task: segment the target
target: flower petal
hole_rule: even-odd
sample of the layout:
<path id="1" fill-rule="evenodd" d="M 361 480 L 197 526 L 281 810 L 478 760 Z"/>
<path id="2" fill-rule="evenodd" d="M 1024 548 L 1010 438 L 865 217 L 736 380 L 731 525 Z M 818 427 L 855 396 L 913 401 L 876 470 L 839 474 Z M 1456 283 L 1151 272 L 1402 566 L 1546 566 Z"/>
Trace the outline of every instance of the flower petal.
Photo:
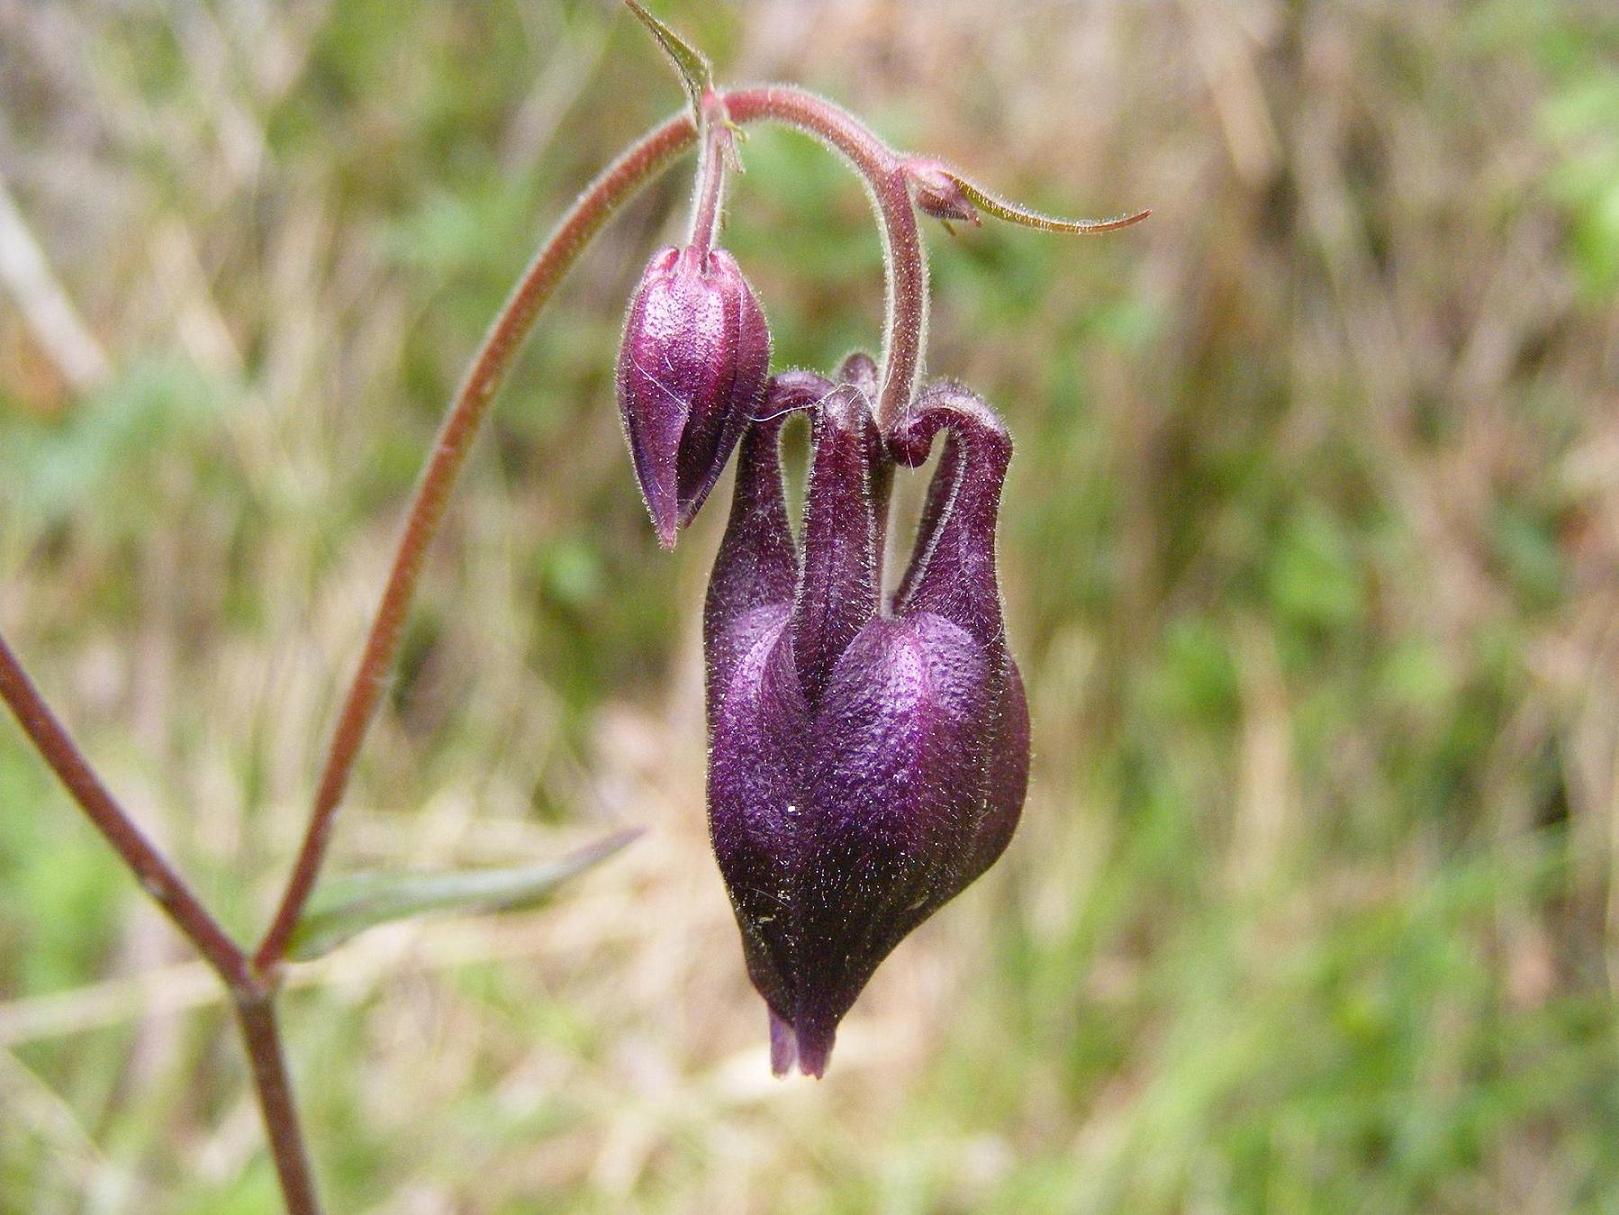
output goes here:
<path id="1" fill-rule="evenodd" d="M 937 892 L 958 890 L 984 805 L 987 731 L 995 673 L 984 651 L 962 629 L 937 616 L 921 615 L 905 620 L 878 618 L 863 629 L 839 660 L 815 718 L 808 767 L 809 802 L 796 869 L 798 924 L 795 1026 L 801 1065 L 810 1071 L 824 1065 L 838 1023 L 883 958 L 940 903 Z"/>
<path id="2" fill-rule="evenodd" d="M 853 386 L 840 386 L 822 401 L 815 415 L 812 455 L 806 497 L 802 566 L 795 596 L 791 629 L 795 664 L 808 700 L 815 704 L 837 660 L 860 628 L 877 613 L 878 603 L 875 570 L 875 522 L 869 484 L 869 457 L 874 427 L 866 399 Z"/>

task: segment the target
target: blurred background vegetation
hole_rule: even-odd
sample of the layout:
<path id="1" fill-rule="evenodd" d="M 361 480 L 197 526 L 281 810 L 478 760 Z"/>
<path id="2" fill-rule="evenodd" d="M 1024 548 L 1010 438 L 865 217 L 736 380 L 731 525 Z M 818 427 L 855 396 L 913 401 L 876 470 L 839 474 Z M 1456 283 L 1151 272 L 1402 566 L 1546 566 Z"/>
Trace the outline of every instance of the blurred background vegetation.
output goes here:
<path id="1" fill-rule="evenodd" d="M 538 913 L 379 930 L 295 976 L 287 1027 L 318 1166 L 335 1212 L 1612 1211 L 1619 1201 L 1619 13 L 1608 3 L 1432 3 L 669 0 L 656 8 L 711 51 L 727 79 L 789 78 L 843 101 L 901 146 L 941 155 L 1039 207 L 1086 215 L 1152 206 L 1147 226 L 1081 242 L 998 228 L 929 235 L 936 287 L 930 367 L 972 382 L 1006 413 L 1018 441 L 1001 537 L 1011 630 L 1034 708 L 1034 780 L 1020 835 L 999 867 L 897 951 L 849 1018 L 827 1080 L 775 1082 L 703 825 L 698 608 L 724 509 L 709 510 L 673 557 L 657 553 L 619 438 L 610 374 L 625 297 L 651 247 L 681 232 L 686 176 L 678 171 L 612 225 L 537 331 L 468 470 L 338 837 L 338 869 L 544 860 L 614 827 L 645 825 L 647 837 Z M 617 146 L 679 104 L 680 92 L 645 34 L 609 0 L 0 1 L 0 623 L 110 780 L 243 936 L 262 926 L 294 845 L 338 692 L 351 669 L 410 484 L 454 381 L 539 234 Z M 275 1188 L 230 1023 L 213 987 L 5 721 L 0 727 L 0 1211 L 269 1211 Z M 861 189 L 832 157 L 794 133 L 756 131 L 726 235 L 771 312 L 779 364 L 823 367 L 876 338 L 881 258 Z"/>

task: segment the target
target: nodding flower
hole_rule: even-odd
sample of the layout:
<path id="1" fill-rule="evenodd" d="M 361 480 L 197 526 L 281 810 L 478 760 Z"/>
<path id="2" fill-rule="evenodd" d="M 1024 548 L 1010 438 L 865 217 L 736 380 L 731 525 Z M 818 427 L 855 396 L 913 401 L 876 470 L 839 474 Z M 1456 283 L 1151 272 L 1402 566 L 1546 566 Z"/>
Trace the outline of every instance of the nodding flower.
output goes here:
<path id="1" fill-rule="evenodd" d="M 1013 448 L 1000 418 L 979 398 L 953 382 L 929 385 L 884 441 L 871 421 L 871 360 L 851 358 L 838 385 L 802 371 L 776 376 L 741 446 L 734 500 L 710 585 L 704 619 L 710 754 L 708 801 L 712 844 L 732 901 L 750 977 L 768 1006 L 773 1070 L 823 1074 L 841 1020 L 880 963 L 907 934 L 984 872 L 1005 849 L 1018 820 L 1027 785 L 1030 731 L 1022 682 L 1006 645 L 994 558 L 999 496 Z M 872 478 L 881 462 L 922 465 L 940 431 L 946 443 L 926 501 L 910 565 L 891 600 L 881 600 Z M 812 443 L 801 543 L 789 529 L 779 452 L 782 419 L 796 408 L 812 413 Z"/>
<path id="2" fill-rule="evenodd" d="M 724 250 L 689 247 L 661 249 L 649 262 L 628 308 L 617 368 L 617 400 L 638 481 L 662 547 L 673 548 L 678 527 L 689 524 L 715 483 L 763 394 L 769 363 L 770 333 L 762 310 L 733 257 Z"/>

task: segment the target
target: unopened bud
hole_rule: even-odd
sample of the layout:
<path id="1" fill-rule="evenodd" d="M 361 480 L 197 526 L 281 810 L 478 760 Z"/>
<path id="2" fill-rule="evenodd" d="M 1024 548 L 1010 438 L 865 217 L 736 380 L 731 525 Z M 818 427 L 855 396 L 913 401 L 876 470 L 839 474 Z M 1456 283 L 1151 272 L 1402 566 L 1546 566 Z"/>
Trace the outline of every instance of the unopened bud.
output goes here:
<path id="1" fill-rule="evenodd" d="M 639 484 L 662 546 L 673 548 L 677 528 L 690 522 L 713 487 L 763 393 L 769 363 L 770 333 L 762 310 L 733 257 L 725 251 L 669 248 L 656 253 L 649 263 L 629 307 L 617 367 L 617 401 Z"/>
<path id="2" fill-rule="evenodd" d="M 927 215 L 945 222 L 958 221 L 980 226 L 980 214 L 963 191 L 955 174 L 942 162 L 932 158 L 912 157 L 904 162 L 903 169 L 910 184 L 916 206 Z"/>

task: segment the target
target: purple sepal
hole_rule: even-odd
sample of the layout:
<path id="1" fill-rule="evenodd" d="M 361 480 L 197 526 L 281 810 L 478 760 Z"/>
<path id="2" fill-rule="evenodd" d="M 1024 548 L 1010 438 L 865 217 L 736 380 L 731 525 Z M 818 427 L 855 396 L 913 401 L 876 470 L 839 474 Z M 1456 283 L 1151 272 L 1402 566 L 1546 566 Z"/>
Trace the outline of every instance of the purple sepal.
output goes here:
<path id="1" fill-rule="evenodd" d="M 876 577 L 871 471 L 881 449 L 868 403 L 875 381 L 870 362 L 850 359 L 837 386 L 800 372 L 772 381 L 757 423 L 744 439 L 730 521 L 718 556 L 705 613 L 710 756 L 708 791 L 711 836 L 740 928 L 749 975 L 770 1009 L 772 1070 L 823 1074 L 841 1020 L 880 962 L 902 938 L 994 863 L 1015 830 L 1027 783 L 1029 736 L 1022 682 L 1006 649 L 994 555 L 998 505 L 1012 445 L 998 418 L 980 399 L 954 383 L 930 385 L 888 439 L 888 459 L 918 466 L 941 430 L 947 437 L 910 564 L 893 603 L 882 611 Z M 781 417 L 795 407 L 814 411 L 813 438 L 801 545 L 788 529 L 778 448 Z"/>
<path id="2" fill-rule="evenodd" d="M 617 372 L 617 399 L 638 482 L 662 546 L 673 548 L 678 527 L 687 525 L 701 507 L 760 402 L 768 371 L 770 335 L 763 311 L 732 256 L 724 251 L 669 248 L 653 255 L 631 300 L 622 337 Z"/>

